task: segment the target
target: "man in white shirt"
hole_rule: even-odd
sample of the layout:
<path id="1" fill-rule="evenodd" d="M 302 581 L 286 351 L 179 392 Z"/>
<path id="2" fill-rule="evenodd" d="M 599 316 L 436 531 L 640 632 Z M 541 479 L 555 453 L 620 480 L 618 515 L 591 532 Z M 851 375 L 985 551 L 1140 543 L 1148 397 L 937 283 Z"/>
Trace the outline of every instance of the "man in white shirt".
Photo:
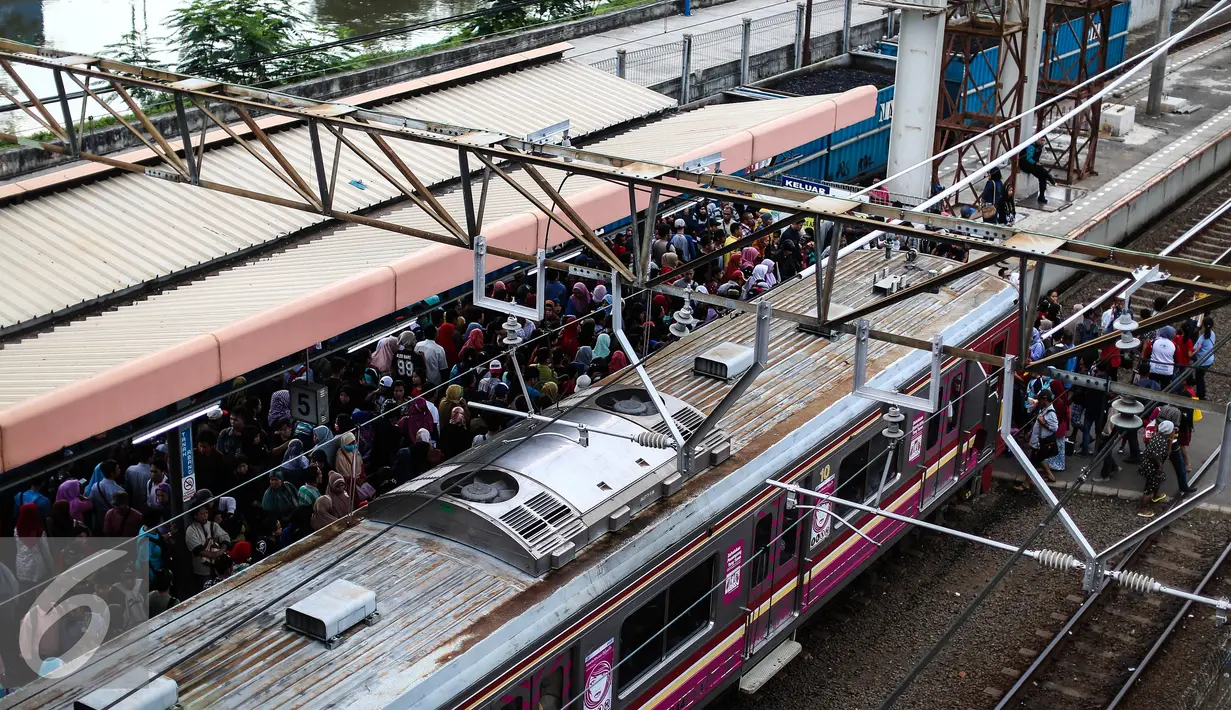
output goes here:
<path id="1" fill-rule="evenodd" d="M 1122 298 L 1116 297 L 1111 304 L 1102 314 L 1100 322 L 1101 331 L 1104 335 L 1108 332 L 1114 320 L 1120 316 L 1124 308 L 1124 303 Z"/>
<path id="2" fill-rule="evenodd" d="M 1175 330 L 1171 325 L 1160 328 L 1151 347 L 1149 367 L 1151 377 L 1163 388 L 1167 387 L 1173 379 L 1176 347 L 1172 340 L 1175 335 Z"/>
<path id="3" fill-rule="evenodd" d="M 426 377 L 430 385 L 434 386 L 438 385 L 443 381 L 444 373 L 448 368 L 447 358 L 444 348 L 435 341 L 437 330 L 435 326 L 430 324 L 424 328 L 423 337 L 415 346 L 415 351 L 421 354 L 425 360 Z"/>

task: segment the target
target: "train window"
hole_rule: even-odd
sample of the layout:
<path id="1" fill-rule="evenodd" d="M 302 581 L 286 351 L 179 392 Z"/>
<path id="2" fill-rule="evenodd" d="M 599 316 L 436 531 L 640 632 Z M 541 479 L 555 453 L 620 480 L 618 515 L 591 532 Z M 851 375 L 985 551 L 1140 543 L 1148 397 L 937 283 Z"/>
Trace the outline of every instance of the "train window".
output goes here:
<path id="1" fill-rule="evenodd" d="M 943 417 L 939 412 L 928 415 L 926 450 L 930 450 L 938 443 L 940 436 L 940 427 Z M 942 383 L 940 391 L 938 402 L 941 407 L 941 412 L 947 411 L 944 406 L 946 403 L 945 389 Z"/>
<path id="2" fill-rule="evenodd" d="M 773 514 L 767 514 L 758 519 L 754 531 L 752 573 L 750 579 L 750 585 L 755 586 L 763 582 L 769 574 L 772 553 L 769 548 L 773 537 Z"/>
<path id="3" fill-rule="evenodd" d="M 564 667 L 558 667 L 540 681 L 538 702 L 535 710 L 561 710 L 563 704 L 564 690 Z"/>
<path id="4" fill-rule="evenodd" d="M 715 557 L 710 557 L 697 565 L 665 590 L 649 600 L 625 619 L 620 630 L 619 645 L 621 660 L 617 666 L 617 692 L 622 691 L 688 641 L 711 621 L 713 582 Z"/>
<path id="5" fill-rule="evenodd" d="M 997 341 L 993 346 L 992 354 L 998 357 L 1003 357 L 1006 351 L 1007 338 Z"/>
<path id="6" fill-rule="evenodd" d="M 514 697 L 509 699 L 508 699 L 499 706 L 499 710 L 524 710 L 525 706 L 525 702 L 523 698 L 519 697 Z"/>
<path id="7" fill-rule="evenodd" d="M 783 565 L 788 563 L 796 553 L 799 536 L 798 524 L 800 513 L 798 506 L 784 510 L 782 529 L 783 543 L 779 553 L 778 564 Z"/>
<path id="8" fill-rule="evenodd" d="M 866 495 L 870 442 L 853 449 L 848 453 L 839 466 L 836 496 L 853 501 L 862 501 Z M 845 506 L 840 506 L 837 514 L 843 518 L 855 509 Z"/>

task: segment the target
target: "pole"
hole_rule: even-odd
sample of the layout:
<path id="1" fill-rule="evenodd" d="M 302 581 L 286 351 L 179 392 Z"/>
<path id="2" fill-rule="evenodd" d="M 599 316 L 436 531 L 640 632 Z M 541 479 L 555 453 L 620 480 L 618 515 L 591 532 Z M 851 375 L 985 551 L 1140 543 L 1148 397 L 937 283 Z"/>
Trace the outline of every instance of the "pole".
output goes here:
<path id="1" fill-rule="evenodd" d="M 1147 103 L 1147 114 L 1156 117 L 1161 114 L 1164 83 L 1166 74 L 1167 56 L 1165 52 L 1154 59 L 1151 68 L 1150 80 Z M 1165 40 L 1170 36 L 1171 22 L 1171 10 L 1169 0 L 1159 0 L 1159 12 L 1156 25 L 1155 40 L 1156 44 Z"/>
<path id="2" fill-rule="evenodd" d="M 750 68 L 751 18 L 746 17 L 742 19 L 742 34 L 741 47 L 740 70 L 740 85 L 743 86 L 748 83 Z"/>
<path id="3" fill-rule="evenodd" d="M 685 33 L 682 40 L 681 49 L 682 63 L 681 72 L 680 95 L 678 105 L 683 106 L 689 102 L 690 84 L 691 62 L 692 34 Z"/>
<path id="4" fill-rule="evenodd" d="M 851 33 L 853 4 L 853 0 L 844 0 L 844 11 L 842 37 L 842 50 L 843 54 L 849 54 L 851 47 Z"/>
<path id="5" fill-rule="evenodd" d="M 802 65 L 806 66 L 811 64 L 811 51 L 810 47 L 813 6 L 813 0 L 806 0 L 804 16 L 803 46 L 802 53 Z"/>
<path id="6" fill-rule="evenodd" d="M 804 32 L 806 13 L 806 7 L 804 3 L 796 3 L 796 24 L 794 50 L 793 64 L 793 68 L 797 69 L 801 68 L 803 61 Z"/>
<path id="7" fill-rule="evenodd" d="M 617 60 L 616 71 L 617 76 L 622 79 L 627 78 L 627 67 L 626 50 L 622 48 L 616 50 L 616 56 Z"/>

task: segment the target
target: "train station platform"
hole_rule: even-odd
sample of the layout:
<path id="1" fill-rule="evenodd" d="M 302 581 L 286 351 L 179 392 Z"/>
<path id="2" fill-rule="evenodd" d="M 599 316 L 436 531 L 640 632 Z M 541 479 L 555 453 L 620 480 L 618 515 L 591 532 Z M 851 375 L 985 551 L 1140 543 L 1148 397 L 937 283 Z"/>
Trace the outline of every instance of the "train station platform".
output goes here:
<path id="1" fill-rule="evenodd" d="M 1073 186 L 1074 200 L 1062 202 L 1053 194 L 1046 208 L 1036 203 L 1037 183 L 1023 175 L 1018 183 L 1018 209 L 1019 219 L 1015 226 L 1044 234 L 1113 244 L 1165 218 L 1231 163 L 1231 96 L 1215 78 L 1231 61 L 1231 42 L 1224 35 L 1187 48 L 1171 61 L 1166 94 L 1183 98 L 1200 108 L 1187 114 L 1171 113 L 1152 119 L 1139 107 L 1134 128 L 1121 138 L 1101 137 L 1097 157 L 1097 174 Z M 1221 444 L 1225 402 L 1210 401 L 1196 426 L 1189 451 L 1190 470 L 1198 469 Z M 1106 482 L 1091 474 L 1083 488 L 1093 493 L 1139 500 L 1144 482 L 1136 464 L 1127 463 L 1128 449 L 1114 457 L 1120 469 Z M 1092 459 L 1077 455 L 1068 457 L 1065 470 L 1057 472 L 1056 490 L 1070 487 Z M 1144 77 L 1127 83 L 1122 94 L 1111 101 L 1131 105 L 1144 100 L 1149 80 Z M 997 478 L 1022 478 L 1019 466 L 1006 456 L 995 463 Z M 1059 285 L 1074 274 L 1064 269 L 1049 266 L 1043 280 L 1047 289 Z M 1175 472 L 1169 463 L 1162 491 L 1173 497 L 1178 488 Z M 1204 504 L 1231 510 L 1231 491 L 1225 491 Z M 1211 466 L 1199 484 L 1211 482 L 1215 468 Z"/>

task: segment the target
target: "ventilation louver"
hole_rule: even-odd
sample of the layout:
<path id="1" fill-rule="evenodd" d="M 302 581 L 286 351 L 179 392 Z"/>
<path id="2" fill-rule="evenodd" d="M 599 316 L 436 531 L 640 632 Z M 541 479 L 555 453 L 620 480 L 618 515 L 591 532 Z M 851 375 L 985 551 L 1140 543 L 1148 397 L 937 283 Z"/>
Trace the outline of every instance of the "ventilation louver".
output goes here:
<path id="1" fill-rule="evenodd" d="M 687 439 L 697 428 L 704 421 L 705 417 L 701 412 L 688 408 L 684 408 L 673 413 L 672 417 L 680 431 L 681 435 Z M 669 434 L 669 430 L 665 421 L 659 421 L 651 430 L 663 434 Z"/>
<path id="2" fill-rule="evenodd" d="M 339 642 L 339 636 L 363 620 L 372 623 L 377 616 L 376 597 L 374 592 L 345 580 L 337 580 L 286 609 L 286 627 L 323 642 L 331 649 Z"/>
<path id="3" fill-rule="evenodd" d="M 541 552 L 555 548 L 559 544 L 567 541 L 585 527 L 583 522 L 575 517 L 569 507 L 549 493 L 540 492 L 522 504 L 502 515 L 499 519 L 522 539 L 532 551 Z"/>
<path id="4" fill-rule="evenodd" d="M 732 343 L 724 342 L 697 356 L 694 362 L 694 370 L 696 374 L 712 377 L 726 381 L 736 379 L 751 367 L 756 357 L 753 349 Z"/>

